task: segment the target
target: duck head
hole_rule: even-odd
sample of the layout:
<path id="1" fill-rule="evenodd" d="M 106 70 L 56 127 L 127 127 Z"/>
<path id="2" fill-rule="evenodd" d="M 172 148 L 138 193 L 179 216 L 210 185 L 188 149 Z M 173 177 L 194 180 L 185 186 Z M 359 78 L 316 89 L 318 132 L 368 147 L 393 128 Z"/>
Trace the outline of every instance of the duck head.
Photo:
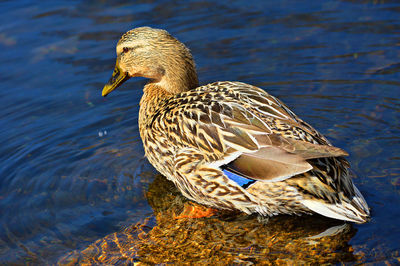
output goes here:
<path id="1" fill-rule="evenodd" d="M 198 86 L 198 81 L 194 63 L 192 56 L 188 48 L 164 30 L 147 27 L 139 27 L 125 33 L 120 39 L 116 47 L 117 60 L 112 76 L 108 82 L 103 88 L 102 95 L 105 96 L 118 87 L 131 77 L 144 77 L 149 79 L 149 83 L 159 86 L 169 93 L 178 93 Z"/>

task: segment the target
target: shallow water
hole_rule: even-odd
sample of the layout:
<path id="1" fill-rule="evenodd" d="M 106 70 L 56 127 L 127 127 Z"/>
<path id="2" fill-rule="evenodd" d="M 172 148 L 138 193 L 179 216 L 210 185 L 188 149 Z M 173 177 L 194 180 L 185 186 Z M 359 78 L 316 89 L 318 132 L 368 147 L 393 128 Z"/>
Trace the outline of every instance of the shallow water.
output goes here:
<path id="1" fill-rule="evenodd" d="M 348 262 L 399 262 L 400 253 L 400 152 L 400 5 L 394 1 L 308 1 L 234 1 L 205 2 L 201 1 L 170 2 L 164 1 L 139 1 L 127 4 L 122 1 L 55 1 L 50 3 L 31 1 L 0 1 L 0 107 L 0 263 L 55 262 L 70 251 L 83 249 L 96 240 L 153 215 L 154 207 L 149 205 L 146 194 L 157 173 L 143 157 L 143 150 L 137 127 L 138 104 L 145 79 L 132 79 L 106 98 L 101 98 L 101 89 L 111 74 L 115 61 L 115 45 L 121 34 L 133 27 L 147 25 L 166 29 L 189 47 L 194 55 L 201 84 L 219 80 L 238 80 L 259 86 L 281 99 L 301 117 L 326 135 L 335 145 L 348 151 L 352 168 L 358 177 L 354 180 L 372 209 L 372 221 L 366 224 L 352 226 L 356 231 L 348 241 L 353 256 L 346 257 Z"/>

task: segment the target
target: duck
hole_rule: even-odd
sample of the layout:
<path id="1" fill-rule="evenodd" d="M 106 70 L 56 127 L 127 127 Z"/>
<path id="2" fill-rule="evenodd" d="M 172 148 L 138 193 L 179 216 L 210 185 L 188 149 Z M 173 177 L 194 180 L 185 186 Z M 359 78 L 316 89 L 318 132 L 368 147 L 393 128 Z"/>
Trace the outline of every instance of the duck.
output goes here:
<path id="1" fill-rule="evenodd" d="M 106 96 L 129 79 L 133 77 L 143 77 L 147 79 L 140 102 L 138 122 L 145 155 L 158 172 L 174 183 L 185 197 L 198 204 L 218 210 L 237 211 L 250 215 L 255 214 L 266 218 L 281 214 L 295 215 L 316 214 L 335 219 L 357 223 L 364 223 L 370 220 L 369 208 L 365 199 L 352 181 L 349 162 L 345 158 L 349 154 L 342 149 L 334 146 L 320 133 L 310 125 L 301 119 L 280 100 L 259 87 L 236 81 L 219 81 L 200 86 L 193 57 L 189 49 L 181 42 L 165 30 L 148 27 L 137 27 L 123 34 L 116 46 L 117 59 L 113 74 L 102 90 L 102 96 Z"/>

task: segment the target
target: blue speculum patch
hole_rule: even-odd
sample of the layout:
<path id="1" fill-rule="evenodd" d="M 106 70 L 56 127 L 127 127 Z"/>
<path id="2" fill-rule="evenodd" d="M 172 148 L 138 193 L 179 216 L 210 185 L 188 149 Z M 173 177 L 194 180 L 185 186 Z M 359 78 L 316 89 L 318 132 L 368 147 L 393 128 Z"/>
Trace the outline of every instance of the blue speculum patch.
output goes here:
<path id="1" fill-rule="evenodd" d="M 254 180 L 250 179 L 244 177 L 229 171 L 227 169 L 223 169 L 223 173 L 230 179 L 234 181 L 238 184 L 243 187 L 246 187 L 250 185 L 250 184 L 255 182 Z"/>

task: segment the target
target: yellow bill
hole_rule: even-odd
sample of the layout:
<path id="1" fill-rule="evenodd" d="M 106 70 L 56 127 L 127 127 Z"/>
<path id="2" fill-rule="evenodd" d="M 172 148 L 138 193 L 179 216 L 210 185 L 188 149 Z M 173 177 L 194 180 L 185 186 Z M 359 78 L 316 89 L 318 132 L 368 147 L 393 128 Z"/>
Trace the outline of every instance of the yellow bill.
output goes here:
<path id="1" fill-rule="evenodd" d="M 118 87 L 123 83 L 130 78 L 128 74 L 124 72 L 122 72 L 117 61 L 112 76 L 108 82 L 104 87 L 102 91 L 102 96 L 104 97 L 106 96 L 112 91 Z"/>

